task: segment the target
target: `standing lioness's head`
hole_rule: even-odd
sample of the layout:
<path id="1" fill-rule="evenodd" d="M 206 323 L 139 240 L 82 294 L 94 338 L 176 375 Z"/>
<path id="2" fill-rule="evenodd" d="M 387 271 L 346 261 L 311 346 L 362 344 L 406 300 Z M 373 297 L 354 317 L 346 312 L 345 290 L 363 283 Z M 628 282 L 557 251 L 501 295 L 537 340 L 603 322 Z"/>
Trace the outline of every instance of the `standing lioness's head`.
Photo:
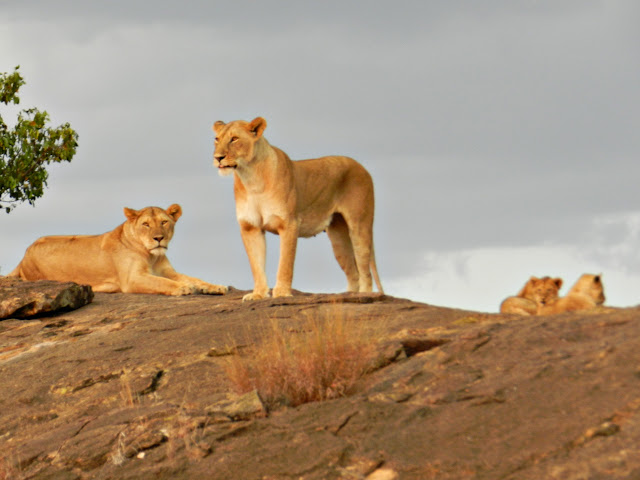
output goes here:
<path id="1" fill-rule="evenodd" d="M 254 147 L 256 143 L 261 137 L 263 132 L 267 125 L 266 120 L 261 117 L 258 117 L 250 122 L 242 121 L 233 121 L 226 124 L 221 121 L 217 121 L 213 126 L 213 130 L 216 134 L 214 146 L 214 164 L 221 176 L 229 175 L 235 168 L 242 167 L 247 163 L 251 161 L 254 156 Z"/>
<path id="2" fill-rule="evenodd" d="M 125 207 L 124 212 L 127 219 L 125 227 L 130 235 L 141 244 L 153 255 L 164 255 L 167 249 L 174 232 L 175 223 L 182 214 L 181 206 L 177 204 L 174 204 L 165 210 L 158 207 L 147 207 L 140 210 L 136 210 Z"/>

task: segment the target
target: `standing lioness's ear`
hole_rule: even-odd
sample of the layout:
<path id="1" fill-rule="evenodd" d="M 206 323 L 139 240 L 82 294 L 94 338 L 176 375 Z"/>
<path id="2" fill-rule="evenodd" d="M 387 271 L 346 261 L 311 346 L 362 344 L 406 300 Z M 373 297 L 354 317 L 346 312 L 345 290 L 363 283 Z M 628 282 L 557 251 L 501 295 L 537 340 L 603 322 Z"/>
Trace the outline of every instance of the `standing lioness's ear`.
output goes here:
<path id="1" fill-rule="evenodd" d="M 265 119 L 261 117 L 257 117 L 249 123 L 248 128 L 250 132 L 251 132 L 258 138 L 261 136 L 267 125 L 267 123 Z"/>
<path id="2" fill-rule="evenodd" d="M 179 204 L 172 204 L 166 211 L 167 214 L 172 217 L 174 221 L 177 221 L 178 219 L 182 214 L 182 210 Z"/>
<path id="3" fill-rule="evenodd" d="M 125 215 L 128 220 L 133 220 L 138 217 L 139 213 L 138 211 L 127 207 L 126 208 L 125 206 L 123 210 Z"/>
<path id="4" fill-rule="evenodd" d="M 217 121 L 213 124 L 212 129 L 215 133 L 216 132 L 222 127 L 226 124 L 225 123 L 221 121 Z"/>

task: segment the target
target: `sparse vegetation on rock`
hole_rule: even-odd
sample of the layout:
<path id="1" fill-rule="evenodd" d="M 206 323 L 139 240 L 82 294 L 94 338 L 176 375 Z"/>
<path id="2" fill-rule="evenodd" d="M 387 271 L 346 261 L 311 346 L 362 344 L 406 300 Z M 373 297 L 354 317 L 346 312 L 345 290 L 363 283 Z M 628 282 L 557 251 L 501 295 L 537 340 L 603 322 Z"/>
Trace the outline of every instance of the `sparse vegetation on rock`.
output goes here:
<path id="1" fill-rule="evenodd" d="M 270 408 L 278 405 L 297 406 L 305 403 L 341 397 L 350 392 L 354 385 L 373 365 L 378 354 L 375 339 L 365 331 L 360 322 L 346 320 L 339 309 L 320 317 L 303 314 L 299 326 L 294 329 L 288 329 L 275 319 L 262 326 L 263 335 L 257 346 L 230 358 L 228 362 L 227 371 L 231 381 L 239 392 L 248 392 L 255 389 Z"/>

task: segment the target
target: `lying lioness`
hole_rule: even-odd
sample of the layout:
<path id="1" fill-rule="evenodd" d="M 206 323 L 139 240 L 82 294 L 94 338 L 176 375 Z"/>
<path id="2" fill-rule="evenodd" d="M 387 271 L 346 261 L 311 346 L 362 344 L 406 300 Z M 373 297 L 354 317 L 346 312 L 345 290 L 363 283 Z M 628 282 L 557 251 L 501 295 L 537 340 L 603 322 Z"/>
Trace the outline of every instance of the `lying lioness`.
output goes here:
<path id="1" fill-rule="evenodd" d="M 326 230 L 330 238 L 336 258 L 347 277 L 349 292 L 372 292 L 372 272 L 380 293 L 382 288 L 377 272 L 374 254 L 372 232 L 374 213 L 374 191 L 371 177 L 364 167 L 351 158 L 339 155 L 293 162 L 282 150 L 270 145 L 262 135 L 268 123 L 259 117 L 251 121 L 216 122 L 213 127 L 215 134 L 214 165 L 221 175 L 235 174 L 234 189 L 237 219 L 254 278 L 254 290 L 242 300 L 252 300 L 267 297 L 269 292 L 265 270 L 266 245 L 265 231 L 280 235 L 280 256 L 276 283 L 273 292 L 273 297 L 290 296 L 295 255 L 298 237 L 310 237 Z"/>
<path id="2" fill-rule="evenodd" d="M 552 278 L 547 276 L 540 278 L 532 276 L 516 296 L 508 297 L 501 303 L 500 310 L 501 313 L 511 313 L 523 315 L 536 315 L 541 307 L 553 301 L 558 298 L 558 293 L 563 283 L 562 278 Z"/>
<path id="3" fill-rule="evenodd" d="M 558 298 L 541 306 L 538 313 L 543 315 L 560 313 L 564 312 L 592 310 L 606 302 L 601 275 L 587 274 L 583 274 L 564 297 Z"/>
<path id="4" fill-rule="evenodd" d="M 91 286 L 97 292 L 149 293 L 171 295 L 185 295 L 194 293 L 223 294 L 227 292 L 227 287 L 208 283 L 198 279 L 177 273 L 172 267 L 165 254 L 174 231 L 175 224 L 182 213 L 181 207 L 174 203 L 166 211 L 156 207 L 147 207 L 141 210 L 123 208 L 127 220 L 112 231 L 99 235 L 50 236 L 38 239 L 28 248 L 22 261 L 9 275 L 31 281 L 46 279 L 65 282 L 70 281 Z"/>

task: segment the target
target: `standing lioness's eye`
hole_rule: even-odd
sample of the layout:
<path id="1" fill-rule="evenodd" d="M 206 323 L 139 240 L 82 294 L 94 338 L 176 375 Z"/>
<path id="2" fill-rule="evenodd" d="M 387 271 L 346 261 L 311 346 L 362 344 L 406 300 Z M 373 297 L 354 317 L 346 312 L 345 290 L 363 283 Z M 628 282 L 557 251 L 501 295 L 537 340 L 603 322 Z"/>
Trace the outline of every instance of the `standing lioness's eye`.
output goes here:
<path id="1" fill-rule="evenodd" d="M 236 142 L 239 138 L 237 136 L 233 136 L 230 141 L 230 143 L 232 143 Z"/>

